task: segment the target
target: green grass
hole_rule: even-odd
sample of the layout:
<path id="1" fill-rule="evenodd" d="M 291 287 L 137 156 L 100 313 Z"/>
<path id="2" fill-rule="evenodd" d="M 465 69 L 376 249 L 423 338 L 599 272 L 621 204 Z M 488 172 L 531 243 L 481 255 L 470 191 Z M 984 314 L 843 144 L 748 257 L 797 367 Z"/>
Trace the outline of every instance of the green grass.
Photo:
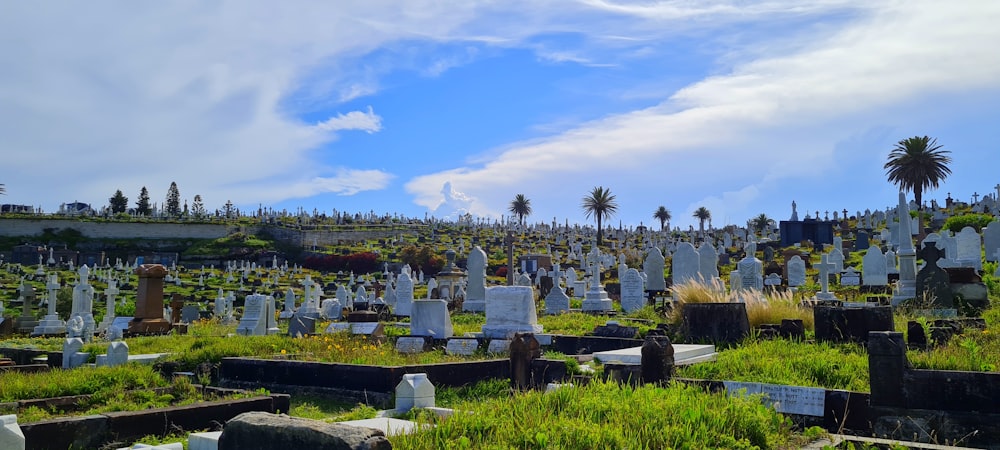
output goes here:
<path id="1" fill-rule="evenodd" d="M 860 346 L 849 344 L 802 343 L 779 339 L 775 340 L 759 340 L 747 339 L 740 346 L 720 351 L 716 362 L 701 363 L 677 368 L 676 376 L 685 378 L 756 382 L 868 392 L 870 388 L 867 355 Z"/>
<path id="2" fill-rule="evenodd" d="M 675 384 L 665 387 L 643 386 L 639 387 L 596 381 L 584 386 L 562 388 L 551 393 L 531 392 L 460 403 L 457 407 L 464 412 L 437 421 L 436 426 L 409 435 L 390 437 L 395 449 L 432 449 L 449 448 L 501 449 L 516 448 L 523 449 L 634 448 L 643 449 L 666 448 L 797 448 L 788 420 L 754 399 L 734 398 L 708 393 L 698 388 Z"/>
<path id="3" fill-rule="evenodd" d="M 0 373 L 0 402 L 12 402 L 18 400 L 114 392 L 167 386 L 171 384 L 150 366 L 131 364 L 117 367 L 80 368 L 71 370 L 56 370 L 35 373 L 5 372 Z"/>

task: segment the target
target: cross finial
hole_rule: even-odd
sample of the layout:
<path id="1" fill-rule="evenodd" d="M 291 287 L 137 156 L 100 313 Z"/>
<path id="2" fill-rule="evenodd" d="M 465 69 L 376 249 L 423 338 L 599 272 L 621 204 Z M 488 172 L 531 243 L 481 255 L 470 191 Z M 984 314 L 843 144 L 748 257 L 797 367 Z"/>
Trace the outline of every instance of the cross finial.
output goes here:
<path id="1" fill-rule="evenodd" d="M 978 200 L 979 194 L 976 192 L 974 192 L 972 196 L 973 200 L 973 203 L 976 203 Z"/>

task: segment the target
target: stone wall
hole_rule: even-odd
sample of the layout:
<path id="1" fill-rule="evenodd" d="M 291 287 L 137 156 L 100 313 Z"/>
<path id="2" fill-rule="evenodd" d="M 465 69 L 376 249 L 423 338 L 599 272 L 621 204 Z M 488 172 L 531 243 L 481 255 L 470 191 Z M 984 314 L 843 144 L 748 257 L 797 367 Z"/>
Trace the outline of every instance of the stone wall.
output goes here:
<path id="1" fill-rule="evenodd" d="M 335 245 L 342 241 L 355 242 L 366 240 L 387 239 L 416 233 L 418 228 L 405 226 L 386 226 L 384 227 L 373 227 L 350 229 L 296 229 L 280 227 L 266 227 L 267 231 L 276 239 L 297 246 L 308 248 L 314 245 Z"/>
<path id="2" fill-rule="evenodd" d="M 97 239 L 105 238 L 128 239 L 172 239 L 176 238 L 199 239 L 215 239 L 226 236 L 232 231 L 238 230 L 238 227 L 222 224 L 149 223 L 99 222 L 91 222 L 72 219 L 19 219 L 0 219 L 0 236 L 15 237 L 41 235 L 45 229 L 52 229 L 57 231 L 63 229 L 74 229 L 82 233 L 85 237 Z"/>

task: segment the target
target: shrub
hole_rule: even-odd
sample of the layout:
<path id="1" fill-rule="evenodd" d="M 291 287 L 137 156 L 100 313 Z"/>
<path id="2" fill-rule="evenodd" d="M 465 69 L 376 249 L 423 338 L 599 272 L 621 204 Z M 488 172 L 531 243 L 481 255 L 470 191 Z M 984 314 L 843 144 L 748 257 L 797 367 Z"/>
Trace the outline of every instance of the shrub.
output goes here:
<path id="1" fill-rule="evenodd" d="M 955 233 L 960 232 L 964 227 L 969 226 L 974 228 L 977 232 L 981 232 L 983 228 L 993 221 L 992 216 L 983 214 L 965 214 L 963 215 L 953 216 L 947 219 L 943 225 L 942 230 L 949 230 Z"/>

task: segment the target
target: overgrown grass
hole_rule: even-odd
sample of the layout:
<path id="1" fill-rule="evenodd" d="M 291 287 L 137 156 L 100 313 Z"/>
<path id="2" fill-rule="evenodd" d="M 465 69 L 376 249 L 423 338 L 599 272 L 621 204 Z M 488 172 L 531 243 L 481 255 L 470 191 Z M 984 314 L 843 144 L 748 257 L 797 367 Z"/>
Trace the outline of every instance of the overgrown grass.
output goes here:
<path id="1" fill-rule="evenodd" d="M 728 291 L 721 279 L 716 279 L 710 282 L 691 280 L 671 288 L 677 303 L 670 318 L 671 323 L 677 324 L 681 323 L 681 312 L 685 304 L 694 303 L 715 303 L 744 302 L 746 306 L 748 319 L 751 327 L 755 327 L 765 324 L 778 324 L 783 319 L 801 319 L 806 330 L 814 330 L 812 310 L 799 304 L 791 292 L 764 292 L 756 290 L 737 291 L 733 292 Z"/>
<path id="2" fill-rule="evenodd" d="M 550 393 L 533 392 L 462 403 L 456 406 L 468 414 L 456 414 L 437 422 L 435 427 L 423 429 L 413 434 L 391 437 L 393 447 L 399 449 L 473 448 L 478 449 L 609 448 L 793 448 L 797 446 L 788 420 L 760 403 L 757 399 L 732 398 L 679 384 L 657 387 L 650 385 L 635 387 L 609 382 L 596 381 L 584 386 L 562 388 Z"/>
<path id="3" fill-rule="evenodd" d="M 717 361 L 679 367 L 676 372 L 677 377 L 701 379 L 758 382 L 866 392 L 870 390 L 867 355 L 862 347 L 852 344 L 803 343 L 784 340 L 759 340 L 747 339 L 739 346 L 719 352 Z"/>
<path id="4" fill-rule="evenodd" d="M 56 370 L 35 373 L 7 372 L 0 373 L 0 402 L 11 402 L 19 400 L 90 394 L 97 394 L 103 392 L 120 392 L 128 390 L 145 389 L 168 386 L 170 383 L 151 367 L 144 365 L 129 364 L 124 366 L 112 367 L 82 368 L 70 370 Z"/>

